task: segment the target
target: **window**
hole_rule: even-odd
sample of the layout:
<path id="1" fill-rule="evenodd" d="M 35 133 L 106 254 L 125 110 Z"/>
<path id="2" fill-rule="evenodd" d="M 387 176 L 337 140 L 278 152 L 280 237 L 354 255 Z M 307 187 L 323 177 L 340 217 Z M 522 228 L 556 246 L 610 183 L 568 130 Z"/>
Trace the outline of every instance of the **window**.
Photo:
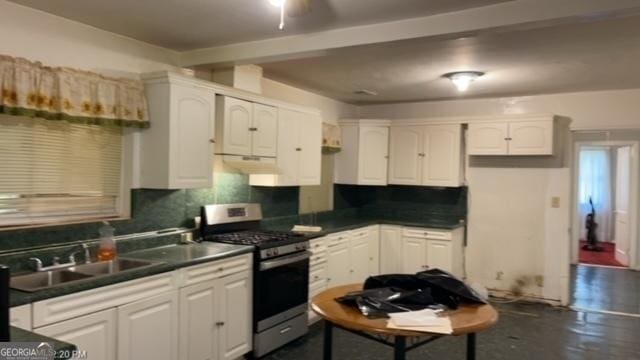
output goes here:
<path id="1" fill-rule="evenodd" d="M 2 116 L 0 120 L 0 227 L 46 224 L 119 217 L 122 209 L 121 183 L 122 133 L 122 128 L 93 125 L 74 124 L 63 121 L 52 121 L 20 117 Z"/>

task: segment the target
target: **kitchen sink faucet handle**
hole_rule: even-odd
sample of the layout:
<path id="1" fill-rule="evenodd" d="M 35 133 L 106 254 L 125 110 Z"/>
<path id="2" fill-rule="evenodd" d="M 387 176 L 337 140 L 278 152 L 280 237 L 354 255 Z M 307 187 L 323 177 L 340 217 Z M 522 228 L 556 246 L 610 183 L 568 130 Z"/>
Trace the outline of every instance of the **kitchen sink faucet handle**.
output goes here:
<path id="1" fill-rule="evenodd" d="M 89 247 L 86 243 L 82 243 L 81 245 L 84 251 L 85 263 L 89 264 L 90 262 L 91 264 L 91 256 L 90 252 Z"/>
<path id="2" fill-rule="evenodd" d="M 42 261 L 38 258 L 36 257 L 32 257 L 28 259 L 31 261 L 34 261 L 36 265 L 36 270 L 39 271 L 42 269 L 43 265 Z"/>

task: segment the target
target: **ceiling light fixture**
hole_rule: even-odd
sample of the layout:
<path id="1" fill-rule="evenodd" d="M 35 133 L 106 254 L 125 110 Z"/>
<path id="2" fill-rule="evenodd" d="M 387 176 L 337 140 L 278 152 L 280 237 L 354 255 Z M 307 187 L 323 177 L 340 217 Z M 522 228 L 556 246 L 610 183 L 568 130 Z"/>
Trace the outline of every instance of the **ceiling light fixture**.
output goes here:
<path id="1" fill-rule="evenodd" d="M 268 0 L 271 5 L 275 6 L 280 8 L 280 19 L 279 30 L 283 30 L 284 28 L 284 14 L 286 2 L 288 0 Z"/>
<path id="2" fill-rule="evenodd" d="M 484 72 L 474 71 L 463 71 L 459 72 L 453 72 L 442 75 L 449 79 L 460 92 L 465 92 L 469 88 L 470 84 L 478 78 L 484 75 Z"/>

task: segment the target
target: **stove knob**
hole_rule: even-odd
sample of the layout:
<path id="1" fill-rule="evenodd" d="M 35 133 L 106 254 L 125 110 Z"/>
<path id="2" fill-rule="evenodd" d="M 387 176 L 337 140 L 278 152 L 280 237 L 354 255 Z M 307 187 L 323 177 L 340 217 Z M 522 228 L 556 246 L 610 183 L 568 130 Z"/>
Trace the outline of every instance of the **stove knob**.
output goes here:
<path id="1" fill-rule="evenodd" d="M 268 256 L 272 256 L 273 255 L 273 251 L 274 250 L 270 249 L 266 251 L 266 255 Z"/>
<path id="2" fill-rule="evenodd" d="M 273 255 L 278 255 L 279 252 L 277 248 L 273 249 Z"/>

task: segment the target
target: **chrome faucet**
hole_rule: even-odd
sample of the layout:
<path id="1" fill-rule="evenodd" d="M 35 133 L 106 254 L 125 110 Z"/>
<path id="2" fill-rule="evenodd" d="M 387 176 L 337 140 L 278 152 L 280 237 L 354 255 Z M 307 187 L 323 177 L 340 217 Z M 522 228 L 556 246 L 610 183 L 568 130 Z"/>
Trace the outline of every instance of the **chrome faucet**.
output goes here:
<path id="1" fill-rule="evenodd" d="M 82 243 L 81 245 L 84 251 L 84 253 L 85 263 L 87 264 L 91 263 L 91 256 L 90 252 L 89 247 L 86 243 Z"/>
<path id="2" fill-rule="evenodd" d="M 42 262 L 39 258 L 35 257 L 30 258 L 29 260 L 34 261 L 36 266 L 35 267 L 36 272 L 42 272 L 62 269 L 72 267 L 76 265 L 75 257 L 75 253 L 69 256 L 69 262 L 60 264 L 60 258 L 57 256 L 54 257 L 52 261 L 52 265 L 44 267 Z"/>

